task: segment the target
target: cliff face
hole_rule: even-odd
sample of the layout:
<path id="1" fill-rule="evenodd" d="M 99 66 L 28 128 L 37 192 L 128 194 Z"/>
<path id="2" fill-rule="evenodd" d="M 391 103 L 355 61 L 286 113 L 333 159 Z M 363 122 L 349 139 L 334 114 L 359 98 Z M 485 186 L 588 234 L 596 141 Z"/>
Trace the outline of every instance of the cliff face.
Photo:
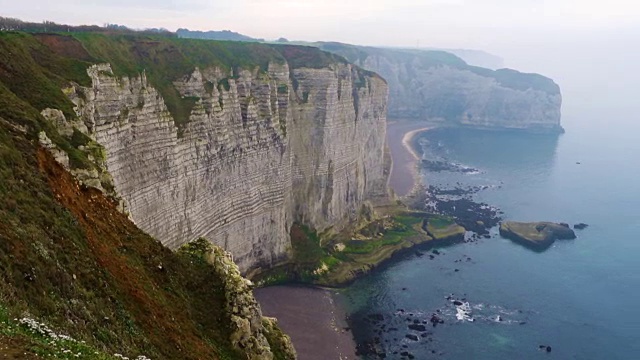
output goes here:
<path id="1" fill-rule="evenodd" d="M 450 123 L 483 128 L 500 128 L 550 132 L 560 131 L 561 105 L 562 100 L 559 88 L 552 80 L 536 74 L 526 74 L 507 69 L 493 70 L 470 66 L 456 56 L 440 51 L 427 51 L 371 48 L 332 43 L 320 43 L 320 48 L 342 55 L 359 66 L 377 72 L 388 81 L 390 91 L 389 100 L 389 116 L 393 118 L 438 120 Z"/>
<path id="2" fill-rule="evenodd" d="M 91 87 L 77 85 L 66 91 L 87 129 L 87 134 L 104 147 L 106 154 L 106 168 L 113 178 L 116 192 L 123 198 L 134 223 L 172 249 L 201 236 L 230 252 L 243 272 L 258 266 L 268 266 L 284 258 L 290 247 L 289 230 L 295 220 L 322 231 L 332 226 L 338 229 L 356 216 L 366 201 L 386 196 L 386 174 L 383 168 L 387 87 L 383 80 L 343 62 L 328 63 L 316 68 L 290 68 L 287 63 L 270 62 L 265 72 L 255 68 L 235 68 L 236 73 L 214 66 L 195 69 L 172 82 L 184 100 L 193 103 L 186 125 L 178 126 L 161 95 L 150 82 L 144 72 L 136 76 L 117 77 L 109 64 L 97 64 L 88 69 Z"/>

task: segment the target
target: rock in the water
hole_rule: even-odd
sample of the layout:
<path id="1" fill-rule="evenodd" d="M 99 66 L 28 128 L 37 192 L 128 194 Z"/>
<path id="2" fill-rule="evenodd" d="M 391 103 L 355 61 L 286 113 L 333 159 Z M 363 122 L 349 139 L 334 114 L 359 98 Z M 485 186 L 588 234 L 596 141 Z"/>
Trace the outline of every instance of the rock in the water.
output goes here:
<path id="1" fill-rule="evenodd" d="M 531 223 L 507 221 L 502 223 L 499 230 L 501 236 L 522 244 L 536 250 L 544 250 L 551 246 L 556 239 L 575 239 L 576 236 L 573 230 L 566 224 L 561 224 L 549 222 L 529 222 Z"/>
<path id="2" fill-rule="evenodd" d="M 574 229 L 581 230 L 586 228 L 590 225 L 583 223 L 578 223 L 573 226 Z"/>
<path id="3" fill-rule="evenodd" d="M 418 336 L 417 336 L 413 334 L 407 334 L 405 337 L 408 339 L 415 341 L 418 341 Z"/>

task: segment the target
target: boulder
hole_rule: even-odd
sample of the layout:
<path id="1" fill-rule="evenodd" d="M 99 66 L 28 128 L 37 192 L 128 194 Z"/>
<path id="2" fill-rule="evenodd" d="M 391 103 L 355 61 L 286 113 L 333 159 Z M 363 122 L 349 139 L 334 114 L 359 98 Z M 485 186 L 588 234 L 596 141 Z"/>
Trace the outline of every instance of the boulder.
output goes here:
<path id="1" fill-rule="evenodd" d="M 582 230 L 588 227 L 590 225 L 583 223 L 578 223 L 573 226 L 573 228 L 578 230 Z"/>
<path id="2" fill-rule="evenodd" d="M 543 222 L 519 222 L 507 221 L 502 223 L 499 230 L 501 236 L 512 240 L 535 250 L 544 250 L 553 244 L 556 239 L 576 239 L 575 233 L 568 225 L 563 223 Z"/>

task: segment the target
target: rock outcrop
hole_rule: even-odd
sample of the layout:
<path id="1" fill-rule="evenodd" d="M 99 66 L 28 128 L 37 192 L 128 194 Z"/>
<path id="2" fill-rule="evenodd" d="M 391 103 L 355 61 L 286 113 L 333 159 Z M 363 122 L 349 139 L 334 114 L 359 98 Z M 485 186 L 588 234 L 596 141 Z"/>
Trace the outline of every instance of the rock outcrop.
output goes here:
<path id="1" fill-rule="evenodd" d="M 287 62 L 270 61 L 266 71 L 251 67 L 228 70 L 215 66 L 194 69 L 172 83 L 184 102 L 192 102 L 192 108 L 184 124 L 179 124 L 168 108 L 164 98 L 148 79 L 146 72 L 130 77 L 116 75 L 109 64 L 98 64 L 87 69 L 92 85 L 88 87 L 77 85 L 66 91 L 87 129 L 87 134 L 103 146 L 106 152 L 106 167 L 113 178 L 116 192 L 127 202 L 126 207 L 136 224 L 171 248 L 176 248 L 187 241 L 203 237 L 230 252 L 243 272 L 256 267 L 269 266 L 285 258 L 290 247 L 289 231 L 294 220 L 322 231 L 331 228 L 338 230 L 356 217 L 369 201 L 387 197 L 387 171 L 384 160 L 387 85 L 381 78 L 342 61 L 330 62 L 319 66 L 290 68 Z"/>
<path id="2" fill-rule="evenodd" d="M 466 232 L 465 228 L 454 222 L 452 218 L 436 215 L 430 215 L 423 220 L 422 228 L 435 240 L 441 243 L 453 243 L 463 241 Z"/>
<path id="3" fill-rule="evenodd" d="M 204 255 L 208 263 L 212 265 L 217 276 L 223 280 L 223 288 L 226 300 L 225 312 L 230 319 L 231 335 L 231 343 L 237 349 L 244 352 L 248 359 L 263 360 L 273 360 L 275 351 L 282 353 L 286 359 L 296 359 L 296 353 L 292 343 L 290 337 L 282 333 L 277 326 L 277 320 L 270 318 L 263 317 L 261 310 L 253 294 L 252 283 L 241 275 L 237 266 L 233 261 L 231 255 L 220 248 L 209 243 L 204 239 L 200 239 L 199 242 L 205 242 L 208 246 L 196 243 L 195 247 L 206 249 Z"/>
<path id="4" fill-rule="evenodd" d="M 562 99 L 559 87 L 550 79 L 537 74 L 527 74 L 508 69 L 492 70 L 468 65 L 462 59 L 443 51 L 410 50 L 363 47 L 334 43 L 318 43 L 320 48 L 343 56 L 361 67 L 378 73 L 388 81 L 390 91 L 389 100 L 389 118 L 440 121 L 452 124 L 483 128 L 516 129 L 538 132 L 554 132 L 563 131 L 560 124 Z"/>
<path id="5" fill-rule="evenodd" d="M 544 250 L 551 246 L 557 239 L 576 239 L 575 233 L 567 224 L 547 222 L 520 222 L 506 221 L 501 224 L 499 229 L 500 235 L 504 237 L 536 250 Z"/>

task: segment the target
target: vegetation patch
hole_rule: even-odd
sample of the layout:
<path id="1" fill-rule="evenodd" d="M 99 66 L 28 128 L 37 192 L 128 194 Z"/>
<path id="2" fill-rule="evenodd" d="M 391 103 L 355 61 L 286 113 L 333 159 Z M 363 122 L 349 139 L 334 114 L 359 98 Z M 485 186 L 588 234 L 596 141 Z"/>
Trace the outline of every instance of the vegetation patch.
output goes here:
<path id="1" fill-rule="evenodd" d="M 326 68 L 333 64 L 338 63 L 347 64 L 347 60 L 338 55 L 323 51 L 316 47 L 292 45 L 270 45 L 285 58 L 289 65 L 290 69 L 305 68 L 315 68 L 317 69 Z"/>
<path id="2" fill-rule="evenodd" d="M 427 231 L 428 234 L 437 240 L 458 241 L 464 239 L 465 228 L 457 224 L 453 218 L 449 216 L 433 214 L 430 214 L 423 222 L 423 229 Z"/>
<path id="3" fill-rule="evenodd" d="M 368 222 L 365 226 L 357 230 L 351 229 L 336 235 L 319 236 L 316 232 L 304 226 L 295 224 L 291 230 L 292 251 L 290 261 L 286 264 L 267 271 L 253 278 L 259 285 L 269 285 L 293 282 L 309 283 L 328 286 L 336 286 L 343 285 L 378 266 L 398 252 L 430 239 L 420 228 L 423 219 L 421 214 L 405 213 L 401 212 L 393 216 Z"/>
<path id="4" fill-rule="evenodd" d="M 277 86 L 277 93 L 281 95 L 285 95 L 288 94 L 288 85 L 286 84 L 281 84 Z"/>
<path id="5" fill-rule="evenodd" d="M 221 281 L 207 264 L 196 262 L 192 256 L 174 253 L 136 227 L 127 217 L 116 210 L 116 205 L 97 190 L 80 186 L 48 153 L 35 147 L 37 133 L 23 132 L 21 123 L 8 120 L 3 115 L 25 114 L 21 121 L 38 125 L 40 120 L 34 118 L 38 112 L 18 101 L 7 107 L 0 107 L 0 179 L 0 219 L 0 302 L 3 306 L 4 319 L 20 319 L 25 312 L 39 323 L 45 323 L 58 334 L 68 334 L 79 343 L 57 345 L 51 348 L 42 345 L 42 340 L 20 328 L 17 333 L 7 333 L 9 325 L 14 330 L 16 322 L 1 326 L 0 344 L 7 343 L 33 350 L 40 354 L 57 354 L 59 349 L 96 355 L 93 359 L 118 353 L 134 358 L 139 355 L 162 359 L 233 359 L 242 357 L 233 348 L 230 342 L 229 320 L 223 312 L 225 297 L 220 287 Z M 86 143 L 86 139 L 76 135 L 76 144 Z M 90 353 L 95 348 L 100 354 Z"/>
<path id="6" fill-rule="evenodd" d="M 4 355 L 13 358 L 39 358 L 37 357 L 64 359 L 85 359 L 108 360 L 116 360 L 120 358 L 106 353 L 101 350 L 82 341 L 78 341 L 67 335 L 56 332 L 43 323 L 28 317 L 12 318 L 5 307 L 0 304 L 0 349 Z M 142 355 L 135 359 L 138 360 L 149 359 Z"/>
<path id="7" fill-rule="evenodd" d="M 223 90 L 228 92 L 230 89 L 230 87 L 229 78 L 224 78 L 218 81 L 218 86 L 220 93 Z"/>

